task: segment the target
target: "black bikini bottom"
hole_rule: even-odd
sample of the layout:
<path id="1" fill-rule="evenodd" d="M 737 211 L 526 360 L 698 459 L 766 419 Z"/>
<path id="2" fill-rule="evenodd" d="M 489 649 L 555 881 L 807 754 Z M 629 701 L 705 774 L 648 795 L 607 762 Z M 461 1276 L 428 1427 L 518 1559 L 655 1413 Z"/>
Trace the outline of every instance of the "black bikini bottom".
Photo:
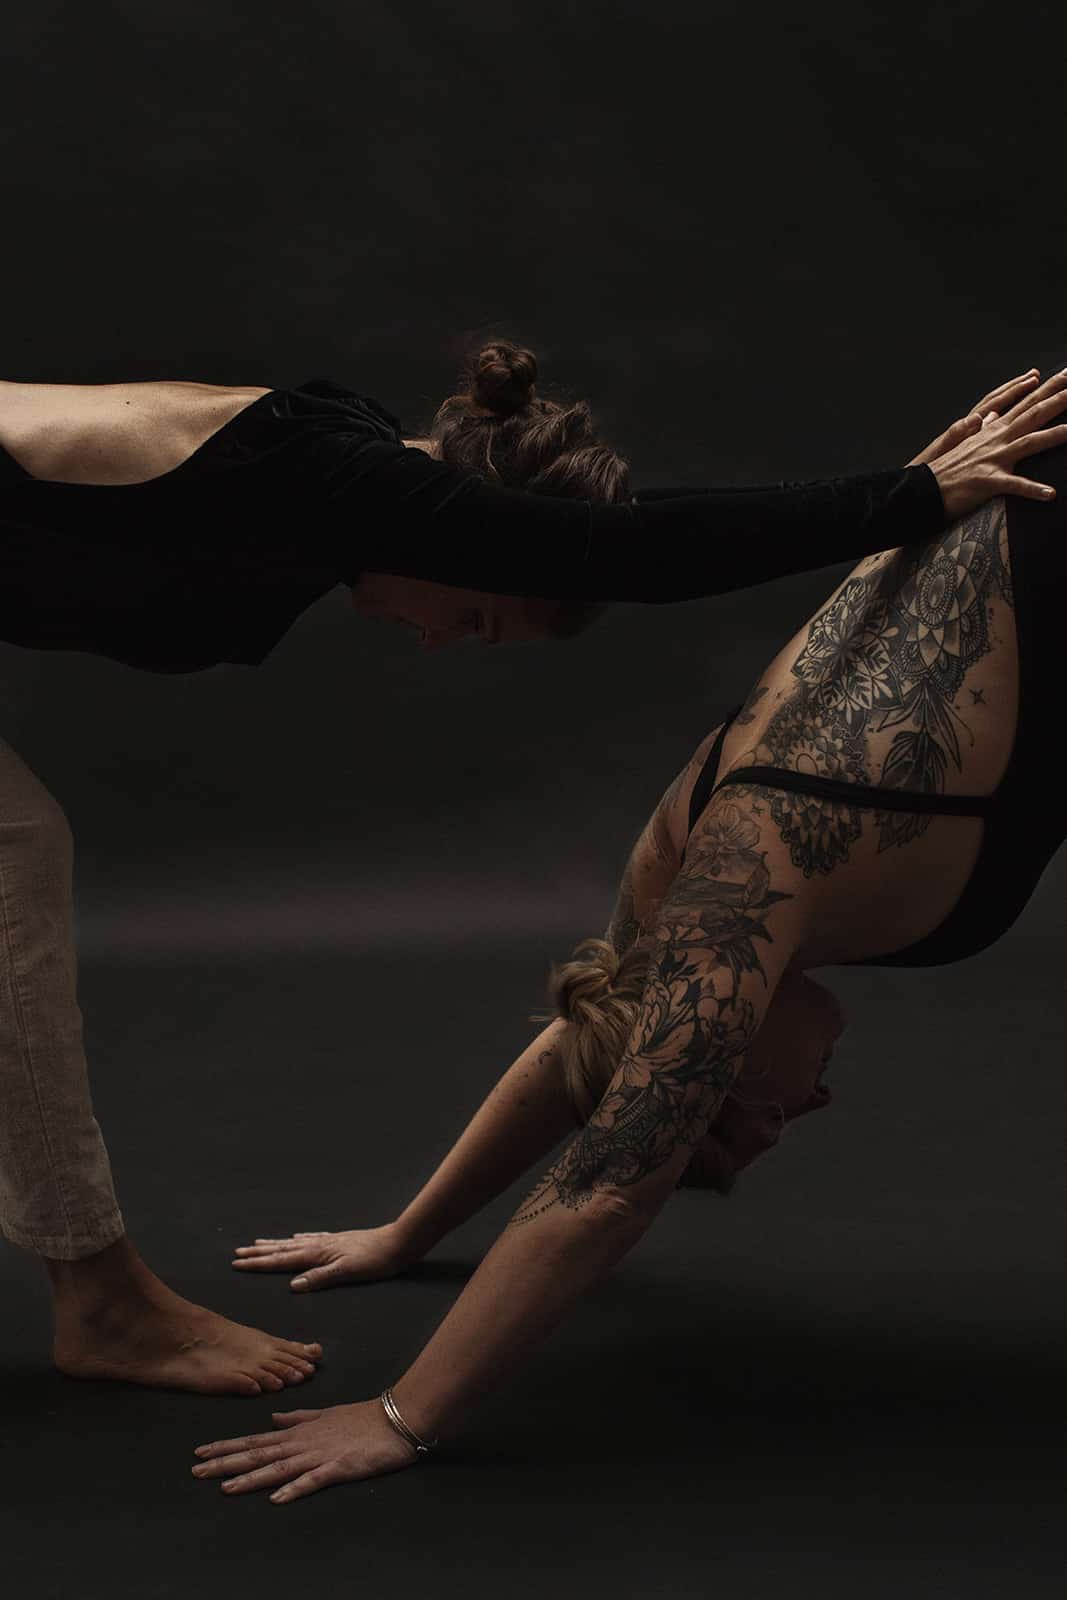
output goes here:
<path id="1" fill-rule="evenodd" d="M 1005 775 L 992 796 L 950 795 L 854 784 L 775 767 L 751 766 L 732 770 L 720 783 L 717 776 L 725 733 L 740 709 L 731 712 L 711 750 L 693 789 L 689 820 L 690 832 L 715 791 L 732 784 L 755 784 L 820 797 L 853 807 L 982 818 L 984 826 L 978 858 L 961 896 L 944 920 L 930 933 L 904 949 L 844 964 L 915 967 L 945 964 L 969 957 L 988 947 L 1015 923 L 1067 833 L 1067 800 L 1060 774 L 1067 751 L 1067 659 L 1060 647 L 1067 612 L 1067 446 L 1035 457 L 1029 476 L 1057 485 L 1058 497 L 1051 505 L 1015 497 L 1006 501 L 1019 659 L 1019 706 L 1015 741 Z"/>

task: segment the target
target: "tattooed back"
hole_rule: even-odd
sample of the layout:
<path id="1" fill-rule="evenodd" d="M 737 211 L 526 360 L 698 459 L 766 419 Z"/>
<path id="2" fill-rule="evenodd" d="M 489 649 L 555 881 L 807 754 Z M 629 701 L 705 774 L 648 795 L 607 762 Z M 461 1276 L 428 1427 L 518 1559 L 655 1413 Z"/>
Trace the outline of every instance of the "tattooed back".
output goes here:
<path id="1" fill-rule="evenodd" d="M 1015 729 L 1018 671 L 1004 500 L 996 500 L 926 545 L 890 552 L 862 561 L 761 675 L 725 741 L 719 776 L 746 765 L 772 765 L 849 782 L 925 792 L 988 794 L 997 786 L 1009 759 Z M 748 808 L 767 838 L 776 835 L 810 885 L 813 919 L 805 965 L 882 954 L 920 938 L 942 920 L 961 893 L 976 859 L 983 825 L 979 819 L 854 808 L 810 795 L 739 785 L 725 792 Z"/>

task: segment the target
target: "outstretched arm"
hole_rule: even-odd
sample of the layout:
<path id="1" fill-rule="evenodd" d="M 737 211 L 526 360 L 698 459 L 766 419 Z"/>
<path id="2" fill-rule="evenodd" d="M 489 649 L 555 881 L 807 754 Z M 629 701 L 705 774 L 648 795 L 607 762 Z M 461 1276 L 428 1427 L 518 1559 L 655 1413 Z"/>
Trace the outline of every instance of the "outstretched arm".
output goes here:
<path id="1" fill-rule="evenodd" d="M 539 1034 L 500 1079 L 430 1179 L 395 1224 L 422 1256 L 449 1232 L 473 1216 L 551 1150 L 574 1126 L 574 1118 L 564 1087 L 558 1040 L 566 1024 L 557 1018 Z"/>
<path id="2" fill-rule="evenodd" d="M 242 1271 L 293 1273 L 292 1285 L 300 1292 L 389 1277 L 422 1259 L 442 1238 L 482 1209 L 574 1129 L 574 1118 L 564 1085 L 558 1042 L 566 1024 L 557 1018 L 531 1042 L 494 1087 L 435 1172 L 397 1219 L 381 1227 L 298 1234 L 283 1239 L 261 1239 L 236 1249 L 233 1266 Z M 671 840 L 671 817 L 685 773 L 684 768 L 668 789 L 635 844 L 625 867 L 608 936 L 622 955 L 645 926 L 653 926 L 655 914 L 675 874 L 677 863 Z"/>
<path id="3" fill-rule="evenodd" d="M 402 1420 L 424 1440 L 456 1428 L 468 1406 L 503 1372 L 535 1348 L 584 1290 L 604 1275 L 641 1237 L 668 1197 L 731 1084 L 803 932 L 801 880 L 776 838 L 761 839 L 759 824 L 736 804 L 714 800 L 689 842 L 687 862 L 660 910 L 651 974 L 627 1052 L 594 1114 L 518 1210 L 420 1355 L 392 1390 Z M 396 1469 L 417 1459 L 414 1449 L 395 1433 L 376 1401 L 283 1417 L 284 1431 L 205 1445 L 211 1475 L 230 1475 L 240 1490 L 271 1486 L 283 1500 L 341 1481 Z"/>
<path id="4" fill-rule="evenodd" d="M 401 1413 L 417 1431 L 447 1430 L 493 1377 L 537 1343 L 580 1294 L 634 1246 L 663 1206 L 730 1087 L 797 944 L 802 922 L 797 873 L 779 851 L 763 850 L 759 825 L 747 812 L 725 799 L 712 805 L 690 840 L 687 863 L 660 909 L 653 960 L 640 1015 L 626 1053 L 597 1110 L 518 1210 L 433 1338 L 393 1390 Z"/>
<path id="5" fill-rule="evenodd" d="M 236 1250 L 233 1266 L 244 1271 L 295 1273 L 292 1284 L 298 1291 L 324 1289 L 347 1283 L 373 1281 L 399 1273 L 423 1258 L 443 1237 L 469 1219 L 548 1153 L 575 1125 L 564 1086 L 557 1042 L 565 1024 L 558 1019 L 540 1032 L 497 1082 L 434 1173 L 397 1219 L 381 1227 L 298 1234 L 282 1239 L 262 1239 Z"/>
<path id="6" fill-rule="evenodd" d="M 504 489 L 423 454 L 379 440 L 355 447 L 343 433 L 323 440 L 305 503 L 335 542 L 338 572 L 379 571 L 505 594 L 612 601 L 670 602 L 721 593 L 933 538 L 953 520 L 1000 494 L 1045 498 L 1044 486 L 1016 473 L 1016 463 L 1067 439 L 1067 426 L 1048 426 L 1067 406 L 1067 374 L 1060 374 L 1021 399 L 993 424 L 965 437 L 931 463 L 803 484 L 780 484 L 758 489 L 711 489 L 632 504 L 606 505 Z"/>

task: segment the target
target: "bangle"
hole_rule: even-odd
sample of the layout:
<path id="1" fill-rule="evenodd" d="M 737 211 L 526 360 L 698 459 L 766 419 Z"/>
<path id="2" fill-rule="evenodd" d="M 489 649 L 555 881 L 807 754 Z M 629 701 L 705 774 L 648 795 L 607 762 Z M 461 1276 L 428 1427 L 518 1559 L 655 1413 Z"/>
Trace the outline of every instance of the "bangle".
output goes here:
<path id="1" fill-rule="evenodd" d="M 393 1427 L 407 1442 L 413 1446 L 419 1456 L 425 1455 L 440 1441 L 436 1438 L 428 1441 L 422 1440 L 403 1420 L 393 1398 L 391 1388 L 386 1388 L 379 1397 L 388 1419 Z"/>

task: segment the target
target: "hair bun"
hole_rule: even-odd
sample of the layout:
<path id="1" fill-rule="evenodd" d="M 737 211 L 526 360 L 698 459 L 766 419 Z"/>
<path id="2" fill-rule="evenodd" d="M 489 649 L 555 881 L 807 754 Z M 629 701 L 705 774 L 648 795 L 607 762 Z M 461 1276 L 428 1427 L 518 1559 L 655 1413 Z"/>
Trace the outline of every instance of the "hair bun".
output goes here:
<path id="1" fill-rule="evenodd" d="M 471 396 L 477 405 L 501 417 L 510 416 L 526 407 L 530 403 L 538 373 L 537 361 L 532 352 L 509 341 L 496 341 L 483 347 L 475 359 L 471 374 Z"/>
<path id="2" fill-rule="evenodd" d="M 556 970 L 553 985 L 553 999 L 560 1016 L 569 1022 L 582 1026 L 596 1026 L 601 1023 L 606 1002 L 610 1001 L 619 967 L 618 955 L 609 943 L 600 939 L 588 939 L 578 946 L 571 961 Z"/>

